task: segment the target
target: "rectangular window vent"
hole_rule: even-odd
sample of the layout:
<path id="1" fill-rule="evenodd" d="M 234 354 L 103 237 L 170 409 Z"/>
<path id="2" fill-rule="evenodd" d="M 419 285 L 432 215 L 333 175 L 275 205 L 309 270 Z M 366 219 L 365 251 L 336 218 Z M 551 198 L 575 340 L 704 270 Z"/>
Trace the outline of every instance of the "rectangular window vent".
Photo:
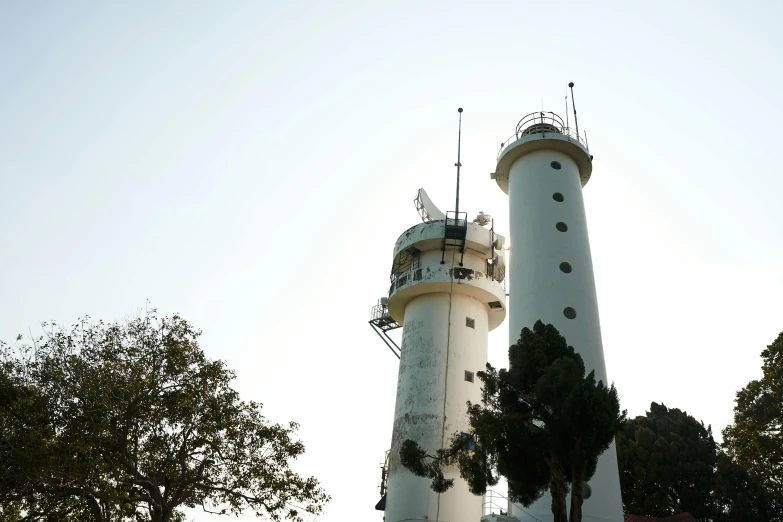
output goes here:
<path id="1" fill-rule="evenodd" d="M 466 326 L 471 328 L 475 329 L 475 319 L 467 317 L 466 318 Z"/>
<path id="2" fill-rule="evenodd" d="M 498 301 L 492 301 L 494 302 L 489 302 L 488 304 L 491 309 L 497 309 L 502 308 L 502 304 Z"/>
<path id="3" fill-rule="evenodd" d="M 474 372 L 469 371 L 465 371 L 465 381 L 467 381 L 473 383 L 474 381 Z"/>

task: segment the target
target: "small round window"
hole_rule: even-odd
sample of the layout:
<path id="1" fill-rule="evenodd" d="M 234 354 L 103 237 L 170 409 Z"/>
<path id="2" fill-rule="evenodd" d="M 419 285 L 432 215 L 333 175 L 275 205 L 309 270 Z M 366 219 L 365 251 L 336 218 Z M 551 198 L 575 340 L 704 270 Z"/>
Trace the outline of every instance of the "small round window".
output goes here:
<path id="1" fill-rule="evenodd" d="M 567 262 L 561 262 L 559 266 L 560 270 L 565 273 L 571 273 L 572 269 L 572 266 Z"/>
<path id="2" fill-rule="evenodd" d="M 552 161 L 550 164 L 551 168 L 555 169 L 556 170 L 560 170 L 561 168 L 561 164 L 557 161 Z"/>
<path id="3" fill-rule="evenodd" d="M 568 229 L 567 225 L 563 222 L 558 222 L 556 225 L 557 230 L 561 231 L 562 232 L 566 232 Z"/>
<path id="4" fill-rule="evenodd" d="M 562 193 L 557 192 L 552 195 L 553 199 L 558 202 L 562 202 L 564 201 L 564 197 Z"/>
<path id="5" fill-rule="evenodd" d="M 570 307 L 566 307 L 563 311 L 565 317 L 569 319 L 575 319 L 576 317 L 576 311 L 574 308 Z"/>

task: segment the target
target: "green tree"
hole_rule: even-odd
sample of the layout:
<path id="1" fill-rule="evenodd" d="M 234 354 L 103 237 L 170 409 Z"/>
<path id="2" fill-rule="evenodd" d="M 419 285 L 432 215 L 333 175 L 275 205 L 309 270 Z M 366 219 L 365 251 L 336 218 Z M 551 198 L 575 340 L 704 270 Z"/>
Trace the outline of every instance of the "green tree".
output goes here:
<path id="1" fill-rule="evenodd" d="M 5 522 L 20 520 L 45 520 L 49 522 L 64 520 L 120 520 L 125 515 L 133 515 L 133 510 L 113 502 L 100 486 L 100 463 L 90 458 L 96 455 L 86 450 L 85 439 L 67 428 L 62 415 L 56 412 L 58 405 L 54 398 L 46 396 L 36 382 L 39 361 L 30 360 L 30 350 L 23 348 L 19 358 L 14 358 L 4 346 L 4 359 L 0 376 L 0 507 L 0 521 Z M 45 346 L 40 353 L 43 359 L 50 357 Z"/>
<path id="2" fill-rule="evenodd" d="M 303 478 L 290 469 L 289 463 L 304 452 L 304 445 L 295 438 L 296 423 L 283 425 L 267 422 L 258 403 L 242 401 L 230 385 L 235 375 L 223 362 L 207 359 L 198 343 L 200 333 L 179 316 L 159 319 L 153 311 L 145 316 L 119 324 L 88 324 L 86 320 L 68 330 L 52 326 L 45 336 L 14 351 L 3 344 L 3 374 L 0 385 L 0 502 L 4 507 L 0 520 L 83 521 L 106 522 L 124 520 L 171 522 L 185 520 L 181 507 L 200 507 L 209 512 L 236 514 L 247 511 L 276 520 L 287 518 L 298 521 L 307 513 L 318 514 L 329 499 L 314 478 Z"/>
<path id="3" fill-rule="evenodd" d="M 714 440 L 710 428 L 681 410 L 653 403 L 646 415 L 628 421 L 616 439 L 623 502 L 626 513 L 650 516 L 668 516 L 687 511 L 700 521 L 711 522 L 767 522 L 771 520 L 773 511 L 769 498 L 761 484 L 726 453 L 721 452 Z"/>
<path id="4" fill-rule="evenodd" d="M 681 410 L 660 405 L 653 402 L 645 416 L 640 416 L 628 421 L 616 439 L 622 496 L 625 512 L 639 515 L 656 516 L 667 516 L 687 511 L 700 520 L 710 518 L 712 511 L 712 479 L 717 459 L 717 447 L 710 428 Z"/>
<path id="5" fill-rule="evenodd" d="M 453 435 L 448 446 L 430 455 L 414 441 L 408 440 L 402 445 L 401 463 L 416 475 L 431 478 L 433 491 L 446 491 L 454 481 L 443 477 L 442 467 L 457 464 L 472 493 L 482 494 L 502 476 L 507 478 L 511 500 L 530 505 L 548 489 L 552 496 L 552 511 L 555 522 L 580 522 L 585 483 L 594 475 L 599 456 L 605 451 L 620 428 L 626 414 L 621 412 L 616 389 L 595 381 L 593 371 L 586 375 L 583 360 L 553 326 L 537 321 L 532 329 L 523 329 L 520 340 L 509 349 L 509 368 L 497 370 L 488 364 L 486 371 L 477 373 L 483 382 L 482 404 L 467 404 L 471 433 Z M 569 516 L 566 498 L 570 486 L 572 492 Z"/>
<path id="6" fill-rule="evenodd" d="M 0 366 L 2 370 L 0 374 L 0 521 L 5 522 L 26 519 L 34 520 L 44 516 L 52 520 L 69 516 L 85 518 L 85 506 L 71 500 L 67 485 L 61 485 L 56 493 L 51 489 L 45 495 L 35 477 L 52 473 L 52 459 L 56 454 L 54 439 L 55 428 L 52 424 L 48 410 L 48 401 L 33 387 L 24 382 L 18 361 L 6 360 Z M 81 463 L 75 458 L 71 458 L 71 468 L 74 474 Z"/>
<path id="7" fill-rule="evenodd" d="M 728 455 L 722 452 L 717 453 L 717 465 L 713 479 L 712 491 L 714 512 L 712 520 L 716 522 L 768 522 L 774 519 L 774 511 L 766 492 L 759 482 L 754 479 Z"/>
<path id="8" fill-rule="evenodd" d="M 740 466 L 748 471 L 751 477 L 760 482 L 771 500 L 775 515 L 770 520 L 777 522 L 783 522 L 783 332 L 761 354 L 763 361 L 763 377 L 759 380 L 754 380 L 737 393 L 734 411 L 734 423 L 723 431 L 724 447 Z"/>

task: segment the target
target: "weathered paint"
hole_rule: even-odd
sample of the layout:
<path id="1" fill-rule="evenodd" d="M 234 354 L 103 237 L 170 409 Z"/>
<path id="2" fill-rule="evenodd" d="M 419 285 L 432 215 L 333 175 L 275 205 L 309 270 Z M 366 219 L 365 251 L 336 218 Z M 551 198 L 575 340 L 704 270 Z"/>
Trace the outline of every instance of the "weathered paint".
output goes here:
<path id="1" fill-rule="evenodd" d="M 396 241 L 393 255 L 396 259 L 400 252 L 412 246 L 424 251 L 436 252 L 440 256 L 441 243 L 444 235 L 444 221 L 432 221 L 415 225 L 404 232 Z M 490 230 L 475 223 L 467 222 L 466 246 L 467 250 L 485 258 L 489 255 L 491 248 L 490 240 L 491 234 Z M 494 238 L 503 241 L 503 237 L 495 233 Z"/>
<path id="2" fill-rule="evenodd" d="M 583 358 L 588 372 L 595 369 L 597 379 L 607 383 L 595 286 L 582 191 L 582 187 L 588 180 L 592 169 L 588 152 L 576 143 L 564 141 L 562 136 L 548 134 L 528 136 L 511 145 L 500 159 L 495 177 L 500 187 L 509 194 L 510 212 L 510 322 L 510 341 L 515 342 L 524 327 L 531 327 L 537 319 L 553 324 Z M 623 517 L 615 447 L 613 443 L 600 458 L 596 473 L 590 481 L 592 495 L 583 504 L 583 521 L 588 522 L 622 522 Z M 542 521 L 553 520 L 550 495 L 546 495 L 525 510 Z M 566 318 L 563 311 L 567 307 L 575 308 L 577 314 L 575 319 Z M 572 267 L 571 273 L 563 273 L 558 266 L 567 261 Z M 567 232 L 561 232 L 555 226 L 560 222 L 567 224 Z M 565 197 L 561 203 L 552 198 L 554 193 L 560 193 Z M 550 167 L 554 160 L 562 165 L 559 170 Z M 511 505 L 511 515 L 519 511 Z"/>
<path id="3" fill-rule="evenodd" d="M 458 478 L 454 488 L 440 495 L 431 491 L 428 479 L 415 477 L 399 464 L 399 452 L 403 442 L 411 438 L 432 454 L 446 443 L 452 433 L 469 431 L 466 415 L 466 401 L 481 401 L 480 384 L 477 377 L 472 384 L 464 379 L 465 370 L 475 372 L 483 370 L 487 360 L 487 312 L 484 304 L 467 295 L 441 292 L 417 296 L 406 306 L 391 452 L 386 511 L 386 522 L 394 522 L 410 518 L 462 522 L 475 522 L 481 518 L 481 497 L 471 495 L 456 469 L 446 469 L 447 478 Z M 475 328 L 466 327 L 466 316 L 475 319 Z"/>
<path id="4" fill-rule="evenodd" d="M 476 247 L 466 251 L 462 267 L 458 266 L 459 254 L 449 247 L 446 252 L 446 264 L 440 265 L 443 227 L 436 222 L 417 225 L 402 235 L 395 248 L 395 255 L 414 244 L 421 251 L 419 266 L 398 279 L 389 297 L 388 307 L 392 316 L 403 325 L 403 334 L 389 468 L 385 521 L 421 520 L 455 522 L 477 522 L 482 516 L 482 496 L 473 496 L 455 466 L 444 471 L 447 477 L 456 479 L 454 487 L 442 495 L 432 492 L 428 479 L 416 477 L 401 466 L 398 452 L 406 439 L 413 440 L 432 454 L 447 444 L 452 433 L 469 431 L 466 414 L 467 402 L 481 401 L 481 384 L 477 376 L 472 383 L 465 380 L 465 371 L 477 372 L 484 369 L 487 361 L 487 332 L 501 323 L 505 316 L 505 298 L 503 285 L 485 276 L 486 259 L 491 253 L 489 231 L 472 224 L 468 244 Z M 500 310 L 490 309 L 488 302 L 502 302 Z M 467 326 L 467 317 L 474 320 L 473 327 Z"/>
<path id="5" fill-rule="evenodd" d="M 483 303 L 500 302 L 501 308 L 488 309 L 490 331 L 501 324 L 506 314 L 505 297 L 502 285 L 486 276 L 484 260 L 470 254 L 466 254 L 463 267 L 452 267 L 448 264 L 440 265 L 440 249 L 433 256 L 428 252 L 422 253 L 421 260 L 422 266 L 397 279 L 394 289 L 389 298 L 388 307 L 390 316 L 402 324 L 407 304 L 416 297 L 424 294 L 440 292 L 454 292 L 470 296 Z M 424 263 L 431 263 L 425 267 Z"/>

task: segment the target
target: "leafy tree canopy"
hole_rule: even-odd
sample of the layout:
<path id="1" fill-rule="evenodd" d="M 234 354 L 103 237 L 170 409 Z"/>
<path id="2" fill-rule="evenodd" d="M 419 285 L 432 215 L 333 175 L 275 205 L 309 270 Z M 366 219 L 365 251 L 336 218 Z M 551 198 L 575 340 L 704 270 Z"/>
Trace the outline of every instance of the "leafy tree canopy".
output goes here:
<path id="1" fill-rule="evenodd" d="M 594 474 L 599 456 L 606 450 L 621 426 L 625 413 L 621 412 L 616 389 L 595 381 L 593 371 L 586 375 L 583 360 L 553 326 L 537 321 L 532 329 L 524 328 L 519 341 L 509 349 L 509 368 L 497 370 L 488 364 L 486 371 L 477 373 L 483 383 L 482 404 L 467 404 L 471 434 L 454 433 L 448 446 L 430 455 L 413 440 L 406 441 L 401 450 L 401 463 L 416 475 L 431 478 L 433 491 L 446 491 L 454 481 L 443 477 L 442 467 L 457 464 L 472 493 L 482 494 L 502 476 L 507 478 L 511 500 L 525 504 L 531 504 L 548 489 L 552 495 L 552 510 L 555 522 L 580 522 L 585 482 Z M 569 518 L 565 499 L 570 485 L 573 492 Z"/>
<path id="2" fill-rule="evenodd" d="M 766 522 L 770 520 L 771 508 L 763 488 L 727 455 L 721 452 L 713 439 L 711 428 L 681 410 L 653 403 L 646 415 L 628 421 L 616 439 L 622 496 L 625 512 L 637 515 L 664 517 L 688 511 L 700 522 Z"/>
<path id="3" fill-rule="evenodd" d="M 752 381 L 744 388 L 737 393 L 734 415 L 734 423 L 723 431 L 724 447 L 742 468 L 746 469 L 753 478 L 761 483 L 771 500 L 776 515 L 770 519 L 776 522 L 783 522 L 783 332 L 761 354 L 763 361 L 763 375 L 761 379 Z"/>
<path id="4" fill-rule="evenodd" d="M 710 428 L 681 410 L 660 405 L 653 402 L 647 414 L 628 421 L 617 438 L 618 463 L 624 508 L 627 513 L 651 516 L 666 516 L 688 511 L 698 520 L 710 514 L 711 499 L 711 481 L 717 458 L 716 446 Z"/>
<path id="5" fill-rule="evenodd" d="M 287 518 L 298 521 L 306 514 L 318 514 L 329 499 L 314 478 L 301 477 L 290 469 L 289 463 L 304 452 L 304 445 L 294 437 L 297 424 L 277 425 L 264 419 L 259 403 L 242 401 L 230 385 L 235 375 L 223 362 L 207 359 L 198 343 L 200 333 L 179 316 L 159 319 L 152 311 L 143 317 L 120 324 L 88 324 L 88 318 L 68 330 L 52 325 L 47 334 L 29 345 L 19 344 L 15 351 L 3 343 L 0 380 L 0 506 L 0 520 L 61 521 L 131 521 L 171 522 L 185 519 L 181 507 L 198 507 L 221 514 L 236 514 L 247 511 L 276 520 Z"/>
<path id="6" fill-rule="evenodd" d="M 718 452 L 717 465 L 713 479 L 713 522 L 771 522 L 775 520 L 775 512 L 769 496 L 759 481 L 755 480 L 726 453 Z"/>

